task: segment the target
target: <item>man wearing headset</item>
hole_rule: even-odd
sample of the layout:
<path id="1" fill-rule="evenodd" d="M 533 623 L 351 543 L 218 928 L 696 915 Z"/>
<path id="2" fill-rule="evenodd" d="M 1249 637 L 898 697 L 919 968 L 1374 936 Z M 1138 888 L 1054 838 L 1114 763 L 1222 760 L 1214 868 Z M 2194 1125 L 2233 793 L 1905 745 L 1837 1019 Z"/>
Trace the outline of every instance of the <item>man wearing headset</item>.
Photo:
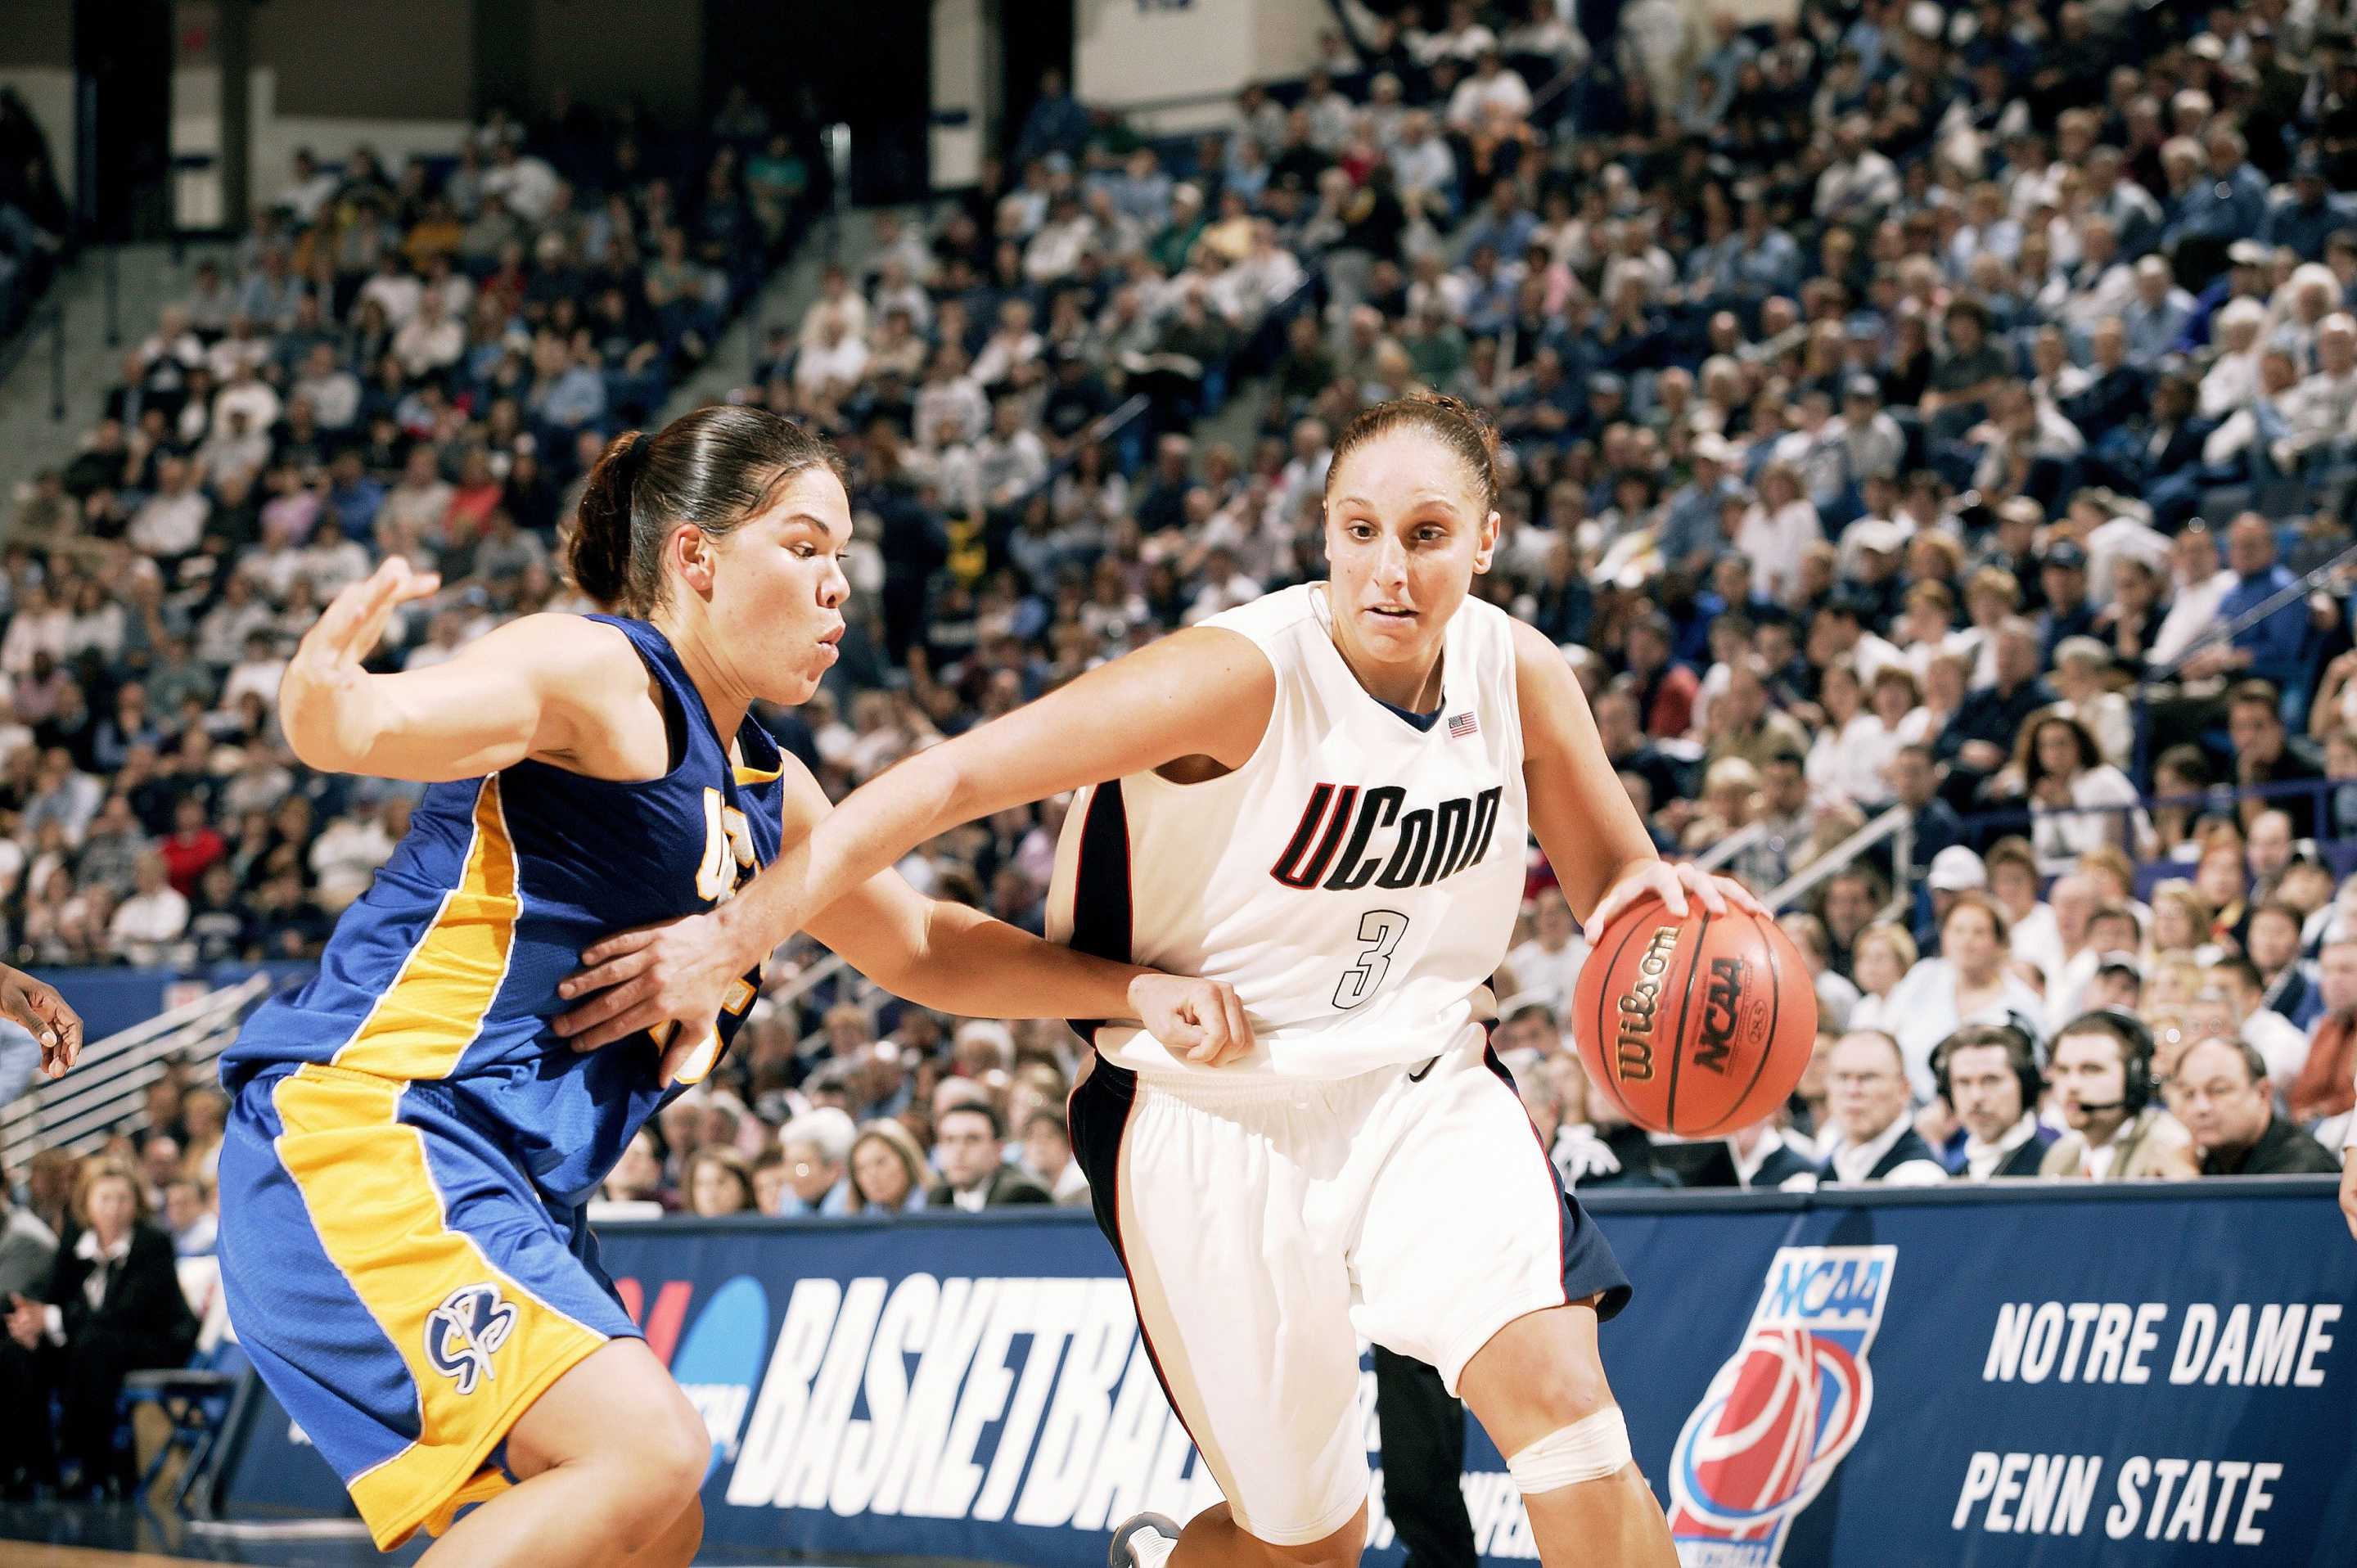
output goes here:
<path id="1" fill-rule="evenodd" d="M 2122 1012 L 2084 1013 L 2063 1026 L 2056 1038 L 2048 1068 L 2068 1130 L 2048 1151 L 2039 1171 L 2041 1176 L 2104 1180 L 2196 1178 L 2200 1172 L 2188 1131 L 2157 1103 L 2151 1069 L 2154 1042 L 2142 1022 Z"/>
<path id="2" fill-rule="evenodd" d="M 2044 1087 L 2032 1038 L 2020 1026 L 2009 1025 L 1966 1025 L 1934 1049 L 1932 1063 L 1941 1093 L 1953 1107 L 1963 1130 L 1961 1145 L 1950 1153 L 1946 1162 L 1953 1176 L 1974 1181 L 2037 1176 L 2055 1134 L 2040 1123 L 2036 1110 Z"/>

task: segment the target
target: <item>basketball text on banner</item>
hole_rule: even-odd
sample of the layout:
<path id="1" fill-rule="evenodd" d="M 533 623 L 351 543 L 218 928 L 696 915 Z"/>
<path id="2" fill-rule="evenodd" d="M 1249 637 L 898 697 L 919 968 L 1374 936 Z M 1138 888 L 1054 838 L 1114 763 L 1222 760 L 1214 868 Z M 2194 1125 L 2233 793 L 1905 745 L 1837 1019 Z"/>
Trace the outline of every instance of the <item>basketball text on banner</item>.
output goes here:
<path id="1" fill-rule="evenodd" d="M 2357 1359 L 2347 1305 L 2357 1298 L 2357 1255 L 2324 1179 L 2215 1186 L 1972 1189 L 1937 1192 L 1601 1198 L 1592 1206 L 1639 1289 L 1634 1305 L 1602 1331 L 1604 1350 L 1639 1461 L 1669 1512 L 1684 1568 L 1879 1568 L 1923 1562 L 2016 1568 L 2210 1563 L 2277 1568 L 2339 1563 L 2357 1526 Z M 1083 1213 L 905 1218 L 884 1222 L 672 1221 L 607 1228 L 603 1253 L 620 1292 L 711 1430 L 706 1540 L 722 1548 L 941 1557 L 1095 1568 L 1109 1527 L 1146 1508 L 1184 1518 L 1215 1494 L 1158 1388 L 1112 1255 Z M 223 1499 L 232 1511 L 320 1506 L 305 1467 L 325 1471 L 264 1396 L 253 1400 Z M 1537 1555 L 1504 1466 L 1476 1430 L 1461 1481 L 1488 1560 L 1533 1562 Z M 1398 1563 L 1378 1476 L 1370 1563 Z M 1381 1459 L 1371 1371 L 1364 1380 L 1368 1446 Z"/>

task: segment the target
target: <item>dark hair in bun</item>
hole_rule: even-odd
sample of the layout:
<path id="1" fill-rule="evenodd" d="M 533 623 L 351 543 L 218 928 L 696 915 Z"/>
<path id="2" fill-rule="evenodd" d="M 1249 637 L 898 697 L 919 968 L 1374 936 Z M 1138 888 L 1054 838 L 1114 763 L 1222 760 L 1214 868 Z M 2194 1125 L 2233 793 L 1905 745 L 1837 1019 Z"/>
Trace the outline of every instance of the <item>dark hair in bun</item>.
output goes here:
<path id="1" fill-rule="evenodd" d="M 756 408 L 715 404 L 683 416 L 655 433 L 630 430 L 612 438 L 588 476 L 566 558 L 571 578 L 587 596 L 615 613 L 644 618 L 662 604 L 667 593 L 661 560 L 665 541 L 680 524 L 692 524 L 712 538 L 722 537 L 768 507 L 786 482 L 814 467 L 843 474 L 841 460 L 829 443 L 779 415 Z"/>

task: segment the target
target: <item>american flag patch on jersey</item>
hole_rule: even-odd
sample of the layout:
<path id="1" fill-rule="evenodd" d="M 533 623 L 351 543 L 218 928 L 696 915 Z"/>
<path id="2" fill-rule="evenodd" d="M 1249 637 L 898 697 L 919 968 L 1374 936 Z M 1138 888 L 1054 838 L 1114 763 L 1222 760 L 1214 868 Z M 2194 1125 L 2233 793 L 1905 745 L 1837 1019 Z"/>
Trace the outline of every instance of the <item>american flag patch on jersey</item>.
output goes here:
<path id="1" fill-rule="evenodd" d="M 1475 715 L 1469 712 L 1448 716 L 1448 732 L 1451 738 L 1463 738 L 1476 734 L 1478 726 Z"/>

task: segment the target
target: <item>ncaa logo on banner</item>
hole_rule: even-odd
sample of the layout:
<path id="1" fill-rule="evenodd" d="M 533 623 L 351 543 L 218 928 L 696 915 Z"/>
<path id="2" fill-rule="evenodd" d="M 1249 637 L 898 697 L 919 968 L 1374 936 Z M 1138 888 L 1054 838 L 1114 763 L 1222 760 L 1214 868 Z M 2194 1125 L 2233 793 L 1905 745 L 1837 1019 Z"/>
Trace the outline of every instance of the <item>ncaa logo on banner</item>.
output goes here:
<path id="1" fill-rule="evenodd" d="M 1893 1245 L 1780 1248 L 1741 1345 L 1721 1367 L 1680 1433 L 1670 1461 L 1672 1536 L 1685 1568 L 1775 1568 L 1792 1522 L 1811 1504 L 1861 1434 L 1872 1406 L 1872 1381 L 1867 1358 L 1888 1298 L 1897 1250 Z"/>

